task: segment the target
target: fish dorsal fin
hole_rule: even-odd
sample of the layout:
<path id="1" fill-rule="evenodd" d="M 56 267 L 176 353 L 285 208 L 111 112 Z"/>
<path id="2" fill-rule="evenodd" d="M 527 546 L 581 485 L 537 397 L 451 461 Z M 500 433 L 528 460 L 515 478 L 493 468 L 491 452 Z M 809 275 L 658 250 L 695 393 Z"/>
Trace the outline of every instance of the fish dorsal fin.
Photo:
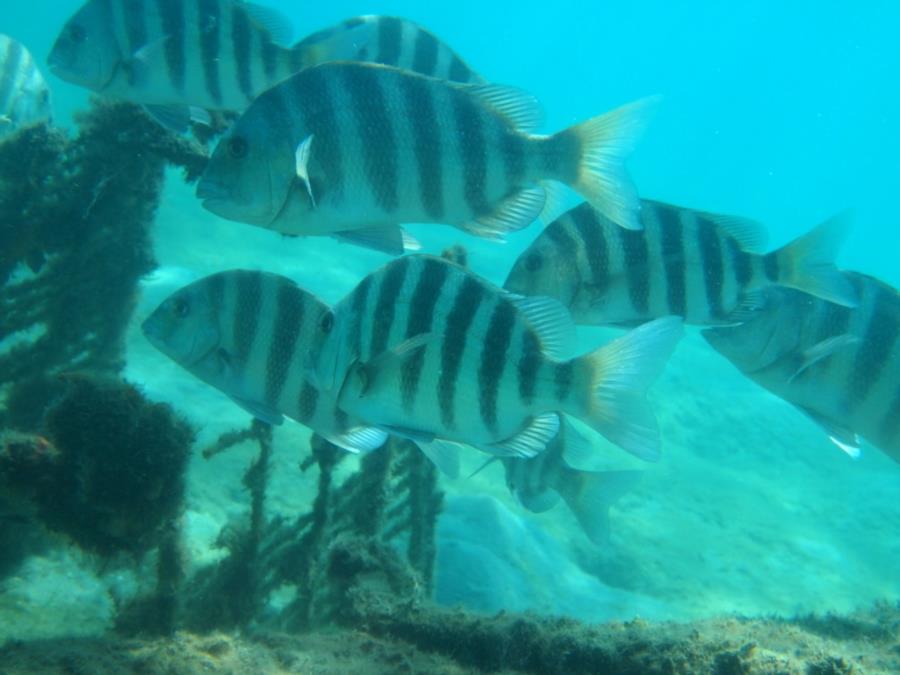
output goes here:
<path id="1" fill-rule="evenodd" d="M 229 398 L 246 411 L 258 419 L 273 426 L 282 425 L 284 417 L 280 412 L 267 404 L 238 396 L 229 394 Z"/>
<path id="2" fill-rule="evenodd" d="M 342 434 L 334 435 L 323 435 L 328 441 L 349 452 L 356 454 L 364 454 L 374 450 L 382 446 L 386 441 L 388 436 L 387 432 L 374 427 L 360 426 Z"/>
<path id="3" fill-rule="evenodd" d="M 268 33 L 272 41 L 280 45 L 287 46 L 292 43 L 294 30 L 291 21 L 281 12 L 270 7 L 242 1 L 241 6 L 247 13 L 254 24 Z"/>
<path id="4" fill-rule="evenodd" d="M 555 413 L 545 413 L 532 418 L 529 424 L 521 431 L 512 437 L 503 441 L 478 447 L 488 453 L 502 457 L 513 457 L 528 458 L 533 457 L 544 451 L 547 445 L 557 435 L 559 428 L 559 416 Z"/>
<path id="5" fill-rule="evenodd" d="M 523 313 L 527 322 L 537 334 L 543 351 L 551 357 L 562 360 L 571 357 L 575 351 L 576 339 L 575 325 L 569 312 L 564 305 L 552 298 L 544 296 L 523 296 L 506 292 L 505 296 L 516 305 L 517 309 Z"/>
<path id="6" fill-rule="evenodd" d="M 741 249 L 750 253 L 764 253 L 768 240 L 768 232 L 762 224 L 754 220 L 742 217 L 723 214 L 719 214 L 696 211 L 697 217 L 709 220 L 738 242 Z"/>
<path id="7" fill-rule="evenodd" d="M 505 234 L 525 228 L 537 219 L 544 207 L 546 200 L 546 193 L 543 187 L 536 186 L 517 191 L 503 199 L 497 206 L 493 212 L 477 218 L 461 226 L 463 230 L 480 237 L 498 240 L 502 240 Z"/>
<path id="8" fill-rule="evenodd" d="M 823 415 L 802 406 L 795 406 L 821 428 L 828 436 L 830 440 L 849 456 L 854 459 L 858 459 L 861 455 L 859 436 L 851 430 Z"/>
<path id="9" fill-rule="evenodd" d="M 459 457 L 460 445 L 456 443 L 442 439 L 436 438 L 427 442 L 423 440 L 415 441 L 417 445 L 428 459 L 445 475 L 452 479 L 458 478 L 460 471 L 460 461 Z"/>
<path id="10" fill-rule="evenodd" d="M 859 344 L 860 338 L 851 334 L 842 334 L 828 338 L 805 350 L 802 354 L 803 360 L 801 365 L 793 375 L 789 378 L 788 383 L 792 382 L 805 371 L 812 366 L 821 361 L 842 350 Z"/>
<path id="11" fill-rule="evenodd" d="M 476 236 L 489 238 L 502 239 L 506 233 L 520 230 L 526 227 L 536 220 L 544 208 L 546 201 L 546 192 L 543 187 L 536 186 L 517 191 L 501 201 L 493 213 L 479 217 L 471 224 L 463 227 Z"/>
<path id="12" fill-rule="evenodd" d="M 454 84 L 453 86 L 464 90 L 477 98 L 485 105 L 509 122 L 516 130 L 526 133 L 531 133 L 543 124 L 543 110 L 537 98 L 522 89 L 505 85 L 491 84 Z"/>

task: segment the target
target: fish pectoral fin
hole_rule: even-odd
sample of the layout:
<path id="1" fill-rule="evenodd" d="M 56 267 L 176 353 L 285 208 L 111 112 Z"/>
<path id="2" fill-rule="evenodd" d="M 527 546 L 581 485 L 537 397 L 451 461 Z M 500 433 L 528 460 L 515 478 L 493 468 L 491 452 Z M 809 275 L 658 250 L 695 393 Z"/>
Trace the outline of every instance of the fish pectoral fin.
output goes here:
<path id="1" fill-rule="evenodd" d="M 492 213 L 484 215 L 462 225 L 461 229 L 476 236 L 498 240 L 502 240 L 505 234 L 525 228 L 537 219 L 543 210 L 546 200 L 546 193 L 543 187 L 535 186 L 512 193 L 503 200 Z"/>
<path id="2" fill-rule="evenodd" d="M 374 24 L 366 21 L 352 27 L 348 28 L 342 26 L 336 29 L 326 29 L 305 38 L 292 47 L 293 51 L 301 54 L 301 62 L 305 68 L 328 61 L 338 61 L 355 60 L 366 48 L 373 39 L 377 30 Z"/>
<path id="3" fill-rule="evenodd" d="M 273 426 L 277 426 L 283 423 L 283 415 L 278 411 L 267 404 L 233 395 L 229 395 L 229 398 L 246 411 L 258 419 Z"/>
<path id="4" fill-rule="evenodd" d="M 185 133 L 192 122 L 198 123 L 207 126 L 211 125 L 211 117 L 206 110 L 194 106 L 176 105 L 158 105 L 146 104 L 142 106 L 149 116 L 166 129 L 175 133 Z"/>
<path id="5" fill-rule="evenodd" d="M 282 46 L 290 45 L 293 40 L 294 28 L 290 19 L 284 14 L 273 8 L 249 2 L 244 2 L 239 5 L 245 10 L 254 24 L 269 33 L 272 41 Z"/>
<path id="6" fill-rule="evenodd" d="M 402 255 L 405 251 L 421 249 L 421 245 L 415 238 L 408 234 L 400 227 L 396 225 L 381 226 L 342 231 L 331 233 L 332 237 L 344 242 L 368 248 L 391 255 Z"/>
<path id="7" fill-rule="evenodd" d="M 485 452 L 501 457 L 511 457 L 528 458 L 536 456 L 545 450 L 547 445 L 558 434 L 560 423 L 558 413 L 545 413 L 534 417 L 524 429 L 515 435 L 501 442 L 477 446 Z"/>
<path id="8" fill-rule="evenodd" d="M 575 350 L 576 344 L 576 327 L 567 308 L 556 299 L 545 296 L 523 296 L 516 294 L 507 293 L 507 296 L 525 316 L 526 320 L 537 334 L 540 342 L 540 349 L 554 358 L 563 359 L 571 358 Z"/>
<path id="9" fill-rule="evenodd" d="M 853 459 L 857 459 L 861 456 L 860 443 L 860 438 L 855 432 L 825 416 L 800 405 L 795 406 L 815 423 L 824 431 L 832 442 Z"/>
<path id="10" fill-rule="evenodd" d="M 767 298 L 766 289 L 745 292 L 742 296 L 738 305 L 727 317 L 728 322 L 735 325 L 751 320 L 766 304 Z"/>
<path id="11" fill-rule="evenodd" d="M 388 437 L 388 433 L 381 429 L 375 427 L 365 426 L 360 426 L 342 434 L 332 435 L 320 434 L 334 445 L 354 454 L 364 454 L 372 451 L 382 446 L 386 441 Z"/>
<path id="12" fill-rule="evenodd" d="M 375 374 L 379 370 L 387 368 L 396 363 L 405 359 L 417 351 L 425 348 L 433 341 L 438 338 L 438 334 L 431 332 L 417 334 L 405 340 L 399 344 L 375 356 L 365 363 L 361 364 L 373 379 Z"/>
<path id="13" fill-rule="evenodd" d="M 828 358 L 837 352 L 856 345 L 860 342 L 860 338 L 851 334 L 840 334 L 826 339 L 809 348 L 802 353 L 802 364 L 788 380 L 789 385 L 791 383 L 806 370 L 816 364 Z"/>
<path id="14" fill-rule="evenodd" d="M 295 172 L 297 177 L 304 183 L 311 202 L 312 207 L 316 209 L 316 203 L 308 173 L 308 163 L 310 158 L 312 145 L 314 134 L 311 134 L 302 140 L 298 145 L 295 151 Z"/>
<path id="15" fill-rule="evenodd" d="M 506 120 L 517 130 L 524 133 L 532 132 L 543 124 L 543 111 L 540 103 L 535 96 L 521 89 L 505 85 L 491 84 L 459 84 L 455 83 L 451 85 L 464 90 L 477 98 L 484 104 Z"/>

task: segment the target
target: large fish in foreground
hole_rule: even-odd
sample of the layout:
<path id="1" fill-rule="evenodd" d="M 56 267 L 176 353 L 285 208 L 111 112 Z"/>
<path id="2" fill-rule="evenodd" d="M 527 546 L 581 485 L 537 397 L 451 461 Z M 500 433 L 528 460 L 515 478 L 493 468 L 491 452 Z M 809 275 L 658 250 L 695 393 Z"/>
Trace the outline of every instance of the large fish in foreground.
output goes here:
<path id="1" fill-rule="evenodd" d="M 354 422 L 331 405 L 304 376 L 308 369 L 307 352 L 316 350 L 331 329 L 332 315 L 328 306 L 284 277 L 262 272 L 234 270 L 205 277 L 173 293 L 142 324 L 142 331 L 152 344 L 198 378 L 222 391 L 254 416 L 272 424 L 280 424 L 284 415 L 304 424 L 335 444 L 353 452 L 365 452 L 380 446 L 386 439 L 386 433 Z"/>
<path id="2" fill-rule="evenodd" d="M 196 191 L 207 209 L 223 217 L 294 235 L 341 235 L 391 252 L 403 251 L 400 223 L 446 223 L 480 236 L 497 237 L 530 224 L 544 208 L 546 197 L 545 181 L 559 181 L 576 189 L 604 214 L 623 226 L 638 227 L 636 194 L 622 164 L 642 126 L 646 105 L 638 102 L 549 136 L 531 134 L 541 119 L 536 101 L 519 90 L 497 85 L 453 83 L 386 66 L 337 61 L 309 68 L 272 87 L 255 100 L 218 144 Z"/>
<path id="3" fill-rule="evenodd" d="M 50 90 L 29 52 L 22 44 L 6 35 L 0 34 L 0 138 L 24 126 L 44 121 L 50 121 L 52 117 Z"/>
<path id="4" fill-rule="evenodd" d="M 707 341 L 752 380 L 793 405 L 819 424 L 837 445 L 852 455 L 857 454 L 860 436 L 878 447 L 896 461 L 900 463 L 900 297 L 897 290 L 869 276 L 848 271 L 844 276 L 860 297 L 858 307 L 850 309 L 789 289 L 772 289 L 767 295 L 766 303 L 753 318 L 739 326 L 705 329 L 703 334 Z"/>
<path id="5" fill-rule="evenodd" d="M 762 301 L 761 291 L 774 285 L 793 287 L 850 307 L 857 302 L 854 289 L 836 268 L 833 261 L 848 229 L 845 216 L 831 219 L 778 250 L 764 254 L 765 231 L 753 221 L 709 213 L 649 200 L 641 200 L 642 231 L 625 231 L 586 204 L 579 205 L 553 222 L 517 259 L 503 287 L 512 292 L 527 295 L 538 294 L 556 298 L 569 309 L 577 323 L 603 325 L 634 325 L 662 316 L 677 315 L 694 324 L 720 324 L 738 321 Z"/>
<path id="6" fill-rule="evenodd" d="M 652 322 L 586 355 L 573 357 L 574 326 L 562 305 L 548 298 L 513 296 L 449 261 L 429 256 L 415 255 L 399 258 L 371 274 L 333 308 L 336 327 L 314 359 L 317 386 L 337 398 L 338 406 L 353 418 L 416 441 L 427 452 L 430 443 L 465 443 L 493 455 L 529 457 L 539 454 L 557 434 L 562 412 L 580 418 L 616 444 L 644 459 L 659 457 L 657 424 L 644 392 L 661 370 L 682 332 L 681 320 L 672 317 Z"/>

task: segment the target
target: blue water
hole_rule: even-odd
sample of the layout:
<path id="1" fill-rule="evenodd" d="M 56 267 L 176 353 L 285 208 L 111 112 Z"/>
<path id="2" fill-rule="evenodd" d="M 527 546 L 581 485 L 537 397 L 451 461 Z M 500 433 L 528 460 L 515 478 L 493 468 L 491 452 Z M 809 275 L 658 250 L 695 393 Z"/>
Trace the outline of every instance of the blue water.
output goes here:
<path id="1" fill-rule="evenodd" d="M 295 24 L 298 37 L 356 14 L 374 12 L 407 16 L 434 30 L 487 79 L 526 88 L 543 101 L 549 132 L 644 96 L 662 94 L 655 118 L 628 165 L 642 195 L 693 207 L 755 218 L 768 226 L 772 245 L 781 244 L 842 209 L 853 208 L 857 219 L 839 263 L 899 286 L 900 218 L 895 211 L 900 177 L 900 3 L 871 0 L 857 10 L 838 2 L 547 2 L 363 3 L 338 0 L 327 3 L 279 3 Z M 667 453 L 641 490 L 614 510 L 611 549 L 599 552 L 589 547 L 569 514 L 528 515 L 507 496 L 498 466 L 474 479 L 446 486 L 452 499 L 440 529 L 438 600 L 483 609 L 535 609 L 593 619 L 633 617 L 683 618 L 713 614 L 843 610 L 900 595 L 900 468 L 872 447 L 855 463 L 843 455 L 795 410 L 746 381 L 690 334 L 655 391 Z M 173 176 L 158 219 L 157 247 L 161 265 L 190 277 L 234 266 L 255 266 L 289 274 L 330 301 L 339 298 L 366 272 L 385 262 L 384 256 L 312 240 L 283 243 L 276 235 L 212 217 Z M 247 418 L 147 347 L 135 331 L 128 373 L 156 397 L 178 401 L 207 439 Z M 225 515 L 241 507 L 239 481 L 246 458 L 225 457 L 215 465 L 197 462 L 192 480 L 190 521 L 198 557 Z M 64 20 L 79 2 L 36 0 L 3 8 L 0 29 L 25 43 L 41 63 Z M 507 264 L 539 231 L 533 226 L 502 248 L 450 231 L 414 230 L 430 253 L 458 240 L 471 249 L 473 268 L 501 282 Z M 47 74 L 62 124 L 88 99 L 86 93 Z M 311 488 L 298 476 L 276 483 L 275 508 L 302 508 Z M 146 313 L 176 282 L 149 283 L 139 311 Z M 278 459 L 287 471 L 297 472 L 293 456 Z"/>

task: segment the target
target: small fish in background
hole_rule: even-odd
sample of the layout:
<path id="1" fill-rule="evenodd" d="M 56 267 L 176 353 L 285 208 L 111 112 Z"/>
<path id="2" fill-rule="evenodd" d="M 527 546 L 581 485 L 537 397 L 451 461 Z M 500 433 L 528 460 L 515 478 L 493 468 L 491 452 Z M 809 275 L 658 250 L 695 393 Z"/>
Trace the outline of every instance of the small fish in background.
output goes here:
<path id="1" fill-rule="evenodd" d="M 857 308 L 847 308 L 791 289 L 773 288 L 767 293 L 765 304 L 746 322 L 738 326 L 712 328 L 701 331 L 709 344 L 752 380 L 793 405 L 824 429 L 833 442 L 853 457 L 859 455 L 859 437 L 863 437 L 900 464 L 900 297 L 897 290 L 869 276 L 853 272 L 843 272 L 844 277 L 855 290 L 859 300 Z"/>
<path id="2" fill-rule="evenodd" d="M 534 513 L 542 513 L 554 507 L 561 497 L 576 518 L 582 529 L 591 542 L 598 545 L 606 544 L 609 540 L 609 507 L 638 484 L 643 472 L 630 470 L 593 472 L 574 469 L 566 462 L 566 456 L 578 447 L 591 453 L 589 442 L 568 421 L 564 421 L 557 436 L 550 442 L 544 452 L 530 459 L 505 457 L 501 459 L 505 473 L 507 486 L 523 507 Z"/>
<path id="3" fill-rule="evenodd" d="M 652 322 L 588 354 L 573 358 L 575 330 L 566 310 L 553 299 L 511 295 L 453 263 L 431 256 L 409 255 L 397 259 L 364 278 L 356 288 L 333 308 L 336 328 L 313 358 L 317 387 L 337 399 L 337 406 L 355 419 L 415 441 L 437 464 L 449 445 L 465 444 L 497 456 L 531 457 L 541 453 L 558 432 L 562 412 L 580 418 L 611 441 L 646 461 L 659 458 L 659 438 L 655 419 L 644 392 L 661 371 L 682 333 L 682 320 L 670 317 Z"/>
<path id="4" fill-rule="evenodd" d="M 551 223 L 517 259 L 504 286 L 509 291 L 525 295 L 539 294 L 556 298 L 569 309 L 578 324 L 633 326 L 657 317 L 672 315 L 684 317 L 687 323 L 708 325 L 739 322 L 762 302 L 764 289 L 777 285 L 795 288 L 846 306 L 855 306 L 857 299 L 853 288 L 835 267 L 834 260 L 849 227 L 846 215 L 834 217 L 778 250 L 763 255 L 766 233 L 760 225 L 745 219 L 699 211 L 649 200 L 641 200 L 642 231 L 623 230 L 587 204 L 579 205 Z"/>
<path id="5" fill-rule="evenodd" d="M 531 224 L 545 208 L 547 180 L 569 185 L 589 199 L 595 207 L 622 226 L 637 227 L 638 200 L 623 163 L 641 129 L 649 103 L 639 101 L 549 136 L 530 134 L 540 123 L 540 109 L 534 98 L 517 89 L 497 85 L 453 83 L 386 66 L 348 62 L 333 62 L 306 69 L 273 87 L 256 99 L 218 144 L 196 191 L 207 209 L 223 217 L 294 235 L 331 235 L 391 253 L 403 252 L 401 223 L 445 223 L 478 236 L 497 238 Z M 306 166 L 295 165 L 299 148 L 305 150 Z"/>
<path id="6" fill-rule="evenodd" d="M 240 270 L 212 274 L 171 294 L 142 324 L 142 332 L 154 346 L 198 378 L 225 393 L 240 406 L 262 421 L 276 426 L 287 416 L 312 429 L 336 445 L 352 452 L 366 452 L 381 446 L 388 436 L 385 432 L 355 423 L 328 403 L 303 375 L 308 369 L 307 354 L 323 341 L 333 326 L 333 317 L 327 305 L 286 278 L 270 273 Z"/>
<path id="7" fill-rule="evenodd" d="M 364 15 L 345 20 L 334 26 L 309 35 L 295 46 L 296 50 L 305 52 L 304 60 L 309 66 L 331 60 L 347 60 L 376 63 L 401 68 L 439 79 L 463 83 L 482 83 L 484 79 L 472 70 L 458 54 L 432 32 L 410 20 L 392 16 Z"/>
<path id="8" fill-rule="evenodd" d="M 19 42 L 4 34 L 0 34 L 0 137 L 10 134 L 22 127 L 41 122 L 50 122 L 52 118 L 51 96 L 49 88 L 28 50 Z"/>
<path id="9" fill-rule="evenodd" d="M 330 56 L 325 47 L 299 50 L 287 47 L 293 31 L 290 21 L 272 8 L 235 0 L 88 0 L 66 23 L 47 58 L 52 73 L 65 80 L 110 97 L 141 104 L 159 121 L 172 129 L 182 129 L 191 121 L 206 121 L 206 110 L 240 112 L 264 90 L 304 67 L 311 56 L 324 61 Z M 333 38 L 328 46 L 350 54 L 361 38 L 347 32 Z M 343 47 L 342 38 L 350 41 L 350 46 Z"/>

